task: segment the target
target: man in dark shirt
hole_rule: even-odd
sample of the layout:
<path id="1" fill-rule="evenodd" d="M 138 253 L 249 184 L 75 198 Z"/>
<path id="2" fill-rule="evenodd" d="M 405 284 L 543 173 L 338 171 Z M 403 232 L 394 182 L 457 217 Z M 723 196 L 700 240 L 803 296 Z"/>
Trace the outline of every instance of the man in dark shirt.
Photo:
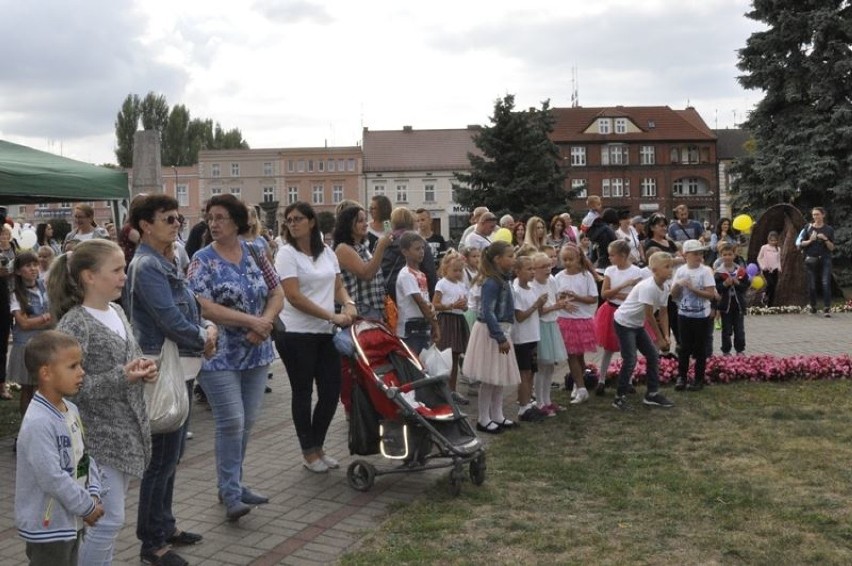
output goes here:
<path id="1" fill-rule="evenodd" d="M 433 232 L 431 214 L 427 209 L 423 208 L 416 209 L 416 215 L 418 231 L 430 247 L 435 261 L 439 264 L 448 248 L 447 242 L 442 235 Z"/>
<path id="2" fill-rule="evenodd" d="M 676 220 L 669 225 L 668 232 L 669 237 L 674 241 L 680 243 L 692 239 L 703 242 L 704 229 L 701 223 L 695 220 L 689 219 L 689 211 L 687 205 L 681 204 L 674 209 Z"/>

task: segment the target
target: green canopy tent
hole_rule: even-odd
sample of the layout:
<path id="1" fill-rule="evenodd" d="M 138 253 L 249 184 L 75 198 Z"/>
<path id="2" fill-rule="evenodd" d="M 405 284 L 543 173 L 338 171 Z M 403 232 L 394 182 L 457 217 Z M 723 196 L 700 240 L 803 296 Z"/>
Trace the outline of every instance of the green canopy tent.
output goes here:
<path id="1" fill-rule="evenodd" d="M 40 151 L 24 146 L 0 140 L 0 205 L 57 202 L 119 200 L 129 198 L 128 176 L 125 172 L 82 162 Z"/>

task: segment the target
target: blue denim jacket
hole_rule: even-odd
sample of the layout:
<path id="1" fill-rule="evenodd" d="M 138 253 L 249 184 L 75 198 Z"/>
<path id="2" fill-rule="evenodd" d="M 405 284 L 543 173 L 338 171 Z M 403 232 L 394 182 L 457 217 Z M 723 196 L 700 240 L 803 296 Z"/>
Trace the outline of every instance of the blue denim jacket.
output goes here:
<path id="1" fill-rule="evenodd" d="M 488 328 L 490 336 L 499 343 L 505 342 L 507 339 L 500 327 L 500 323 L 512 323 L 514 319 L 514 303 L 512 291 L 508 279 L 503 279 L 502 282 L 494 278 L 488 278 L 482 283 L 481 304 L 480 311 L 477 315 L 477 320 L 486 324 Z"/>
<path id="2" fill-rule="evenodd" d="M 202 355 L 207 333 L 203 327 L 198 303 L 186 280 L 173 263 L 144 243 L 137 248 L 128 271 L 128 280 L 124 287 L 122 303 L 126 311 L 132 307 L 132 312 L 127 313 L 136 338 L 143 353 L 147 355 L 159 355 L 166 336 L 177 344 L 181 356 L 198 357 Z M 129 297 L 133 288 L 133 298 Z"/>

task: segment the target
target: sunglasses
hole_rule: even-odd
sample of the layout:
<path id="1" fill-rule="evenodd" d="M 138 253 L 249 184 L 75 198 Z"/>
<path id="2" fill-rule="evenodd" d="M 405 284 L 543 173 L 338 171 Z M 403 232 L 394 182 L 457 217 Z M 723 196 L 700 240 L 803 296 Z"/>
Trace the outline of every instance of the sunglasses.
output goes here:
<path id="1" fill-rule="evenodd" d="M 185 220 L 182 215 L 170 215 L 160 219 L 170 226 L 176 223 L 183 224 Z"/>

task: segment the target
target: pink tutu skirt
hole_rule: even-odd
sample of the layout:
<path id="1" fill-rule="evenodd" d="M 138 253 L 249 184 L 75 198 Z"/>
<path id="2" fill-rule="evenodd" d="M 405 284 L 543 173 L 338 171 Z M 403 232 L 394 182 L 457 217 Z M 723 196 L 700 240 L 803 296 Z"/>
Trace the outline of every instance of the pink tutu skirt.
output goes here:
<path id="1" fill-rule="evenodd" d="M 594 323 L 594 319 L 590 318 L 580 319 L 576 319 L 560 317 L 557 320 L 568 355 L 578 355 L 597 351 L 597 343 L 595 338 Z"/>
<path id="2" fill-rule="evenodd" d="M 614 313 L 618 308 L 608 302 L 604 302 L 597 310 L 594 319 L 594 327 L 595 337 L 597 344 L 606 350 L 612 352 L 616 352 L 620 351 L 620 345 L 615 331 L 614 322 Z"/>
<path id="3" fill-rule="evenodd" d="M 512 386 L 520 383 L 520 375 L 515 354 L 512 348 L 507 354 L 500 353 L 497 341 L 492 338 L 485 323 L 477 321 L 472 328 L 462 368 L 464 375 L 475 381 L 500 386 Z M 502 326 L 508 340 L 510 325 Z"/>

